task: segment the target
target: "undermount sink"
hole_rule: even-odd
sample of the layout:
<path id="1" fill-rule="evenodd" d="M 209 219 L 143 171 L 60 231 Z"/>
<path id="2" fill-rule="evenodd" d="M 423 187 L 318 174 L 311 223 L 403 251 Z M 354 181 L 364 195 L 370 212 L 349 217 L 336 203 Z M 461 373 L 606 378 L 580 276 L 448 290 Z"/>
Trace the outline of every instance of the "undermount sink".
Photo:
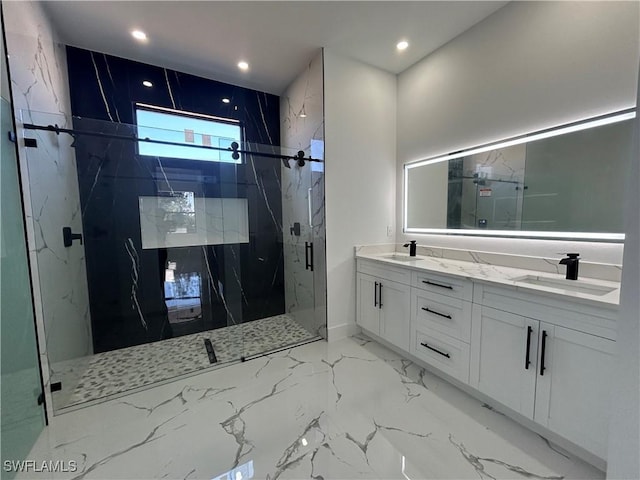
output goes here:
<path id="1" fill-rule="evenodd" d="M 585 282 L 578 280 L 571 280 L 552 278 L 543 276 L 529 275 L 522 276 L 510 279 L 515 282 L 561 289 L 581 293 L 599 296 L 602 296 L 612 292 L 618 288 L 617 286 L 603 285 Z"/>
<path id="2" fill-rule="evenodd" d="M 422 258 L 417 256 L 412 257 L 408 255 L 404 254 L 399 254 L 395 253 L 397 254 L 392 254 L 383 256 L 382 258 L 397 261 L 407 262 L 419 260 Z"/>

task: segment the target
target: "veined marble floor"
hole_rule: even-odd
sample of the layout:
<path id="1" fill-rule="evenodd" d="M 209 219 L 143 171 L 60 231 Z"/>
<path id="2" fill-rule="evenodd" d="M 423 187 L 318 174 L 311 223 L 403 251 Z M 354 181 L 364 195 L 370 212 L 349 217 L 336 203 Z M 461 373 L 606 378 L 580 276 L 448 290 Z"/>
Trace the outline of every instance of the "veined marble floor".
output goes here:
<path id="1" fill-rule="evenodd" d="M 289 315 L 283 314 L 227 327 L 111 351 L 58 363 L 52 366 L 52 382 L 62 381 L 63 389 L 52 394 L 55 410 L 94 401 L 202 370 L 214 368 L 229 362 L 312 340 L 315 336 L 306 330 Z M 204 343 L 206 337 L 211 340 L 217 359 L 217 364 L 210 364 Z"/>
<path id="2" fill-rule="evenodd" d="M 76 473 L 20 473 L 17 478 L 128 479 L 154 479 L 158 478 L 234 480 L 261 479 L 401 479 L 572 479 L 605 478 L 603 473 L 552 446 L 538 436 L 373 341 L 358 336 L 330 343 L 321 341 L 205 373 L 52 418 L 52 425 L 43 432 L 28 458 L 37 461 L 77 461 Z"/>

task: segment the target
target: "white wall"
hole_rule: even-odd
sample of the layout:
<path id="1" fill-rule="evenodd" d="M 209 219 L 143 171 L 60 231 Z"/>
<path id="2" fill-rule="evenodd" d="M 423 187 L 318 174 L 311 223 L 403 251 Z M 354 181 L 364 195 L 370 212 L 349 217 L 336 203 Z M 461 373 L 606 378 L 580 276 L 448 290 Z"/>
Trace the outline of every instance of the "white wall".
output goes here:
<path id="1" fill-rule="evenodd" d="M 396 76 L 326 50 L 324 56 L 325 113 L 326 203 L 327 259 L 327 294 L 329 339 L 331 340 L 355 331 L 355 269 L 354 248 L 355 244 L 383 243 L 392 240 L 387 234 L 387 225 L 395 229 L 396 109 Z"/>
<path id="2" fill-rule="evenodd" d="M 636 118 L 636 125 L 634 151 L 627 181 L 625 210 L 627 223 L 622 282 L 620 315 L 618 321 L 616 377 L 612 394 L 612 413 L 608 451 L 607 479 L 640 479 L 640 294 L 640 212 L 637 207 L 640 203 L 640 132 L 640 119 Z M 640 83 L 637 90 L 640 99 Z"/>
<path id="3" fill-rule="evenodd" d="M 636 97 L 638 46 L 638 2 L 512 2 L 398 76 L 398 189 L 397 218 L 402 218 L 402 163 L 426 158 L 519 134 L 633 106 Z M 563 242 L 426 235 L 403 235 L 399 224 L 397 242 L 416 237 L 423 244 L 549 256 L 572 249 L 579 251 L 585 260 L 618 263 L 622 261 L 622 246 L 580 242 L 567 244 Z"/>

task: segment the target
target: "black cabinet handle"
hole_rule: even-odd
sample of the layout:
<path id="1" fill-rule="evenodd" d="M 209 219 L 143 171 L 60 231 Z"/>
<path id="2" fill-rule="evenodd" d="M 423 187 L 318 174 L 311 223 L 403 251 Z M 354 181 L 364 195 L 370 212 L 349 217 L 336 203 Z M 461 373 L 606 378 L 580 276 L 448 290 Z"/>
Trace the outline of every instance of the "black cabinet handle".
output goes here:
<path id="1" fill-rule="evenodd" d="M 448 319 L 452 319 L 453 318 L 449 315 L 440 313 L 436 311 L 430 309 L 426 307 L 422 307 L 422 310 Z"/>
<path id="2" fill-rule="evenodd" d="M 437 353 L 447 358 L 451 358 L 449 353 L 446 353 L 439 350 L 433 347 L 432 347 L 425 343 L 421 343 L 420 345 Z"/>
<path id="3" fill-rule="evenodd" d="M 382 288 L 383 286 L 381 282 L 379 284 L 379 292 L 378 305 L 381 310 L 383 305 L 382 300 Z"/>
<path id="4" fill-rule="evenodd" d="M 541 352 L 540 371 L 540 375 L 543 376 L 546 368 L 545 365 L 545 355 L 546 345 L 547 333 L 544 329 L 542 333 L 541 348 Z"/>
<path id="5" fill-rule="evenodd" d="M 377 297 L 378 293 L 378 282 L 375 282 L 374 291 L 374 307 L 377 307 L 378 303 Z"/>
<path id="6" fill-rule="evenodd" d="M 449 285 L 445 285 L 429 281 L 425 280 L 421 280 L 423 281 L 421 282 L 429 285 L 436 286 L 443 288 L 450 289 L 451 289 L 452 291 L 453 287 Z"/>
<path id="7" fill-rule="evenodd" d="M 525 365 L 525 369 L 528 369 L 531 362 L 530 361 L 530 341 L 532 333 L 533 330 L 531 326 L 527 326 L 527 333 L 526 348 Z"/>

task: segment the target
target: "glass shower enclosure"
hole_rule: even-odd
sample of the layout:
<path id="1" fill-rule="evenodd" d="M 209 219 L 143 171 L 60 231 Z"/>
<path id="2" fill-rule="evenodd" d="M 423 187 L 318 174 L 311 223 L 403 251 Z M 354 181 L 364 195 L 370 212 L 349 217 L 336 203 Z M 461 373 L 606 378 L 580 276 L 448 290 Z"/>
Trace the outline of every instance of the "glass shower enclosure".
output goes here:
<path id="1" fill-rule="evenodd" d="M 69 124 L 61 115 L 31 112 L 23 121 L 31 147 L 26 150 L 35 227 L 42 230 L 43 256 L 37 264 L 54 411 L 62 411 L 211 368 L 248 359 L 327 336 L 324 297 L 324 177 L 322 159 L 277 147 L 243 142 L 242 124 L 199 116 L 187 117 L 139 106 L 138 126 L 76 117 Z M 65 224 L 58 225 L 48 210 L 52 196 L 65 196 L 72 211 Z M 52 191 L 45 178 L 63 164 L 71 174 L 64 191 Z M 72 274 L 60 279 L 55 272 L 55 261 L 62 262 Z"/>
<path id="2" fill-rule="evenodd" d="M 31 293 L 22 204 L 20 193 L 19 173 L 15 145 L 6 133 L 13 132 L 11 106 L 5 98 L 1 98 L 1 123 L 3 135 L 1 141 L 1 180 L 0 273 L 1 303 L 0 321 L 1 359 L 0 363 L 1 417 L 1 440 L 2 478 L 13 478 L 18 470 L 7 467 L 6 462 L 17 462 L 25 459 L 45 425 L 45 413 L 43 408 L 42 386 L 37 347 L 33 311 L 33 301 Z"/>

